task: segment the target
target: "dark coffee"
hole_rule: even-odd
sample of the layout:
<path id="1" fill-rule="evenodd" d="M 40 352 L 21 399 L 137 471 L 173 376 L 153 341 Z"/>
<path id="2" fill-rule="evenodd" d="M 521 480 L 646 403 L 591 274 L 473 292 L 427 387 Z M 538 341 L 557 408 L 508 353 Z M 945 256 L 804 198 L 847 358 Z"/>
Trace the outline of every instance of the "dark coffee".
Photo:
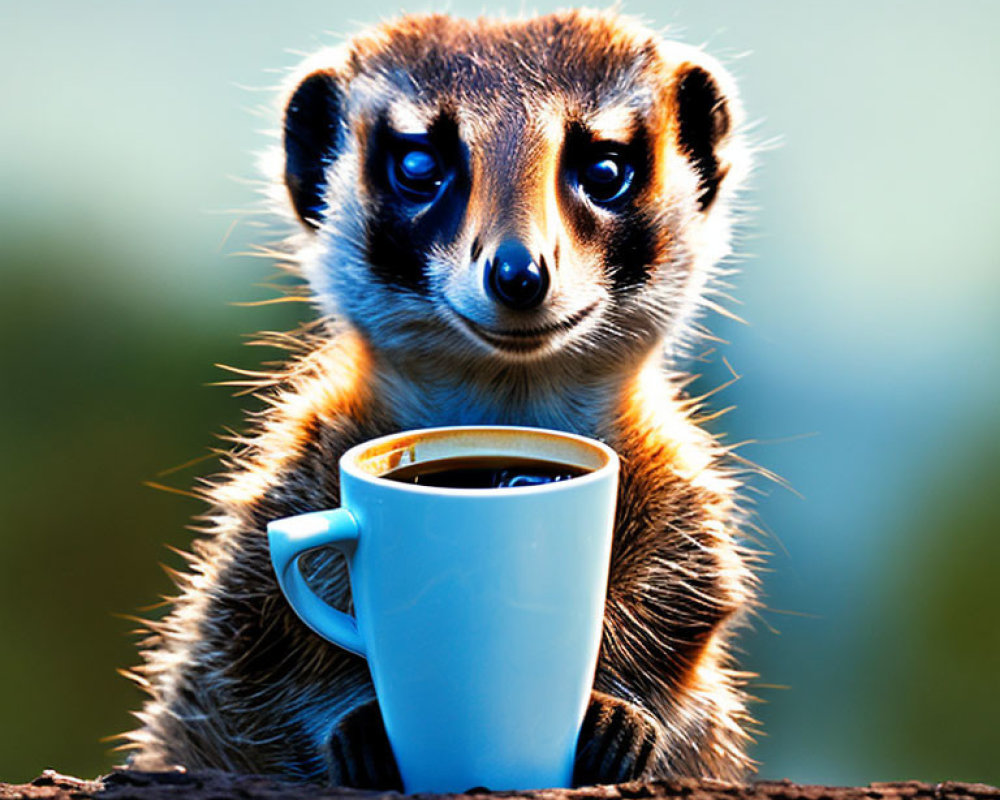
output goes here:
<path id="1" fill-rule="evenodd" d="M 594 470 L 574 465 L 540 459 L 506 456 L 475 456 L 450 458 L 410 464 L 385 473 L 380 477 L 399 482 L 432 487 L 465 489 L 514 488 L 539 485 L 567 480 L 587 474 Z"/>

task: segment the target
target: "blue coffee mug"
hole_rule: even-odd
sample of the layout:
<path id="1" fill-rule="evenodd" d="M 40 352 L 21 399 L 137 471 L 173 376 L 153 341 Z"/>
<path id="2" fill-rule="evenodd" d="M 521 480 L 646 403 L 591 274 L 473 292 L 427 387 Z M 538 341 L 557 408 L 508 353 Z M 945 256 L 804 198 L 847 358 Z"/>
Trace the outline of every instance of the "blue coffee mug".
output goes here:
<path id="1" fill-rule="evenodd" d="M 507 427 L 461 427 L 411 431 L 380 438 L 352 448 L 340 460 L 341 508 L 304 514 L 268 524 L 272 561 L 282 589 L 296 613 L 320 636 L 367 659 L 389 739 L 407 792 L 459 792 L 475 786 L 512 790 L 570 786 L 577 739 L 592 688 L 602 631 L 619 466 L 615 451 L 596 441 L 555 431 Z M 388 480 L 381 475 L 406 465 L 471 456 L 543 459 L 586 469 L 580 477 L 542 485 L 499 489 L 436 488 Z M 299 557 L 316 548 L 335 548 L 347 555 L 355 618 L 328 606 L 307 584 L 298 566 Z"/>

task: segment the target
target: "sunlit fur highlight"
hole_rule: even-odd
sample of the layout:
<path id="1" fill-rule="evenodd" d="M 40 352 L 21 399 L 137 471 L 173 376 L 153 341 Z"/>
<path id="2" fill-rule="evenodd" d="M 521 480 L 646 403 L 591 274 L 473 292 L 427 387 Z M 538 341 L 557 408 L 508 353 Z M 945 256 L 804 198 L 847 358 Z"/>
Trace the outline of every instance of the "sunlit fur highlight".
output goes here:
<path id="1" fill-rule="evenodd" d="M 725 69 L 700 51 L 671 41 L 611 12 L 564 12 L 528 20 L 456 20 L 437 14 L 390 21 L 309 59 L 287 82 L 285 98 L 310 74 L 327 74 L 343 91 L 346 137 L 325 173 L 323 219 L 289 238 L 284 257 L 308 283 L 321 317 L 284 371 L 247 378 L 267 404 L 226 457 L 226 471 L 201 487 L 209 506 L 168 617 L 148 625 L 143 666 L 130 673 L 150 696 L 128 741 L 132 767 L 161 769 L 172 765 L 282 774 L 293 779 L 343 782 L 325 747 L 331 731 L 345 713 L 374 697 L 365 663 L 311 634 L 289 608 L 272 575 L 264 531 L 267 520 L 339 504 L 337 458 L 355 443 L 398 430 L 449 424 L 519 424 L 568 430 L 605 440 L 622 456 L 622 473 L 603 640 L 594 688 L 629 704 L 656 724 L 656 751 L 641 777 L 743 778 L 752 764 L 745 751 L 752 727 L 743 688 L 749 676 L 732 663 L 729 641 L 755 605 L 754 555 L 745 544 L 742 488 L 746 471 L 693 418 L 701 402 L 686 395 L 680 360 L 699 333 L 695 319 L 713 300 L 729 247 L 733 200 L 749 166 L 737 93 Z M 403 133 L 423 130 L 442 107 L 451 109 L 472 152 L 473 190 L 456 238 L 429 251 L 425 295 L 374 282 L 365 249 L 366 227 L 377 201 L 361 175 L 374 120 L 384 110 Z M 568 120 L 590 123 L 601 137 L 625 136 L 642 120 L 656 151 L 642 203 L 656 233 L 653 260 L 641 285 L 619 288 L 602 237 L 587 238 L 566 220 L 556 161 Z M 531 320 L 497 309 L 481 288 L 483 259 L 468 255 L 477 236 L 487 249 L 509 235 L 518 235 L 554 264 L 553 291 Z M 677 83 L 692 68 L 710 74 L 733 125 L 714 146 L 722 179 L 709 207 L 699 208 L 700 174 L 679 144 Z M 595 310 L 578 325 L 529 352 L 500 352 L 461 326 L 452 307 L 483 325 L 526 329 L 558 322 L 593 304 Z M 413 59 L 416 46 L 495 80 L 498 96 L 475 101 L 475 84 L 446 90 Z M 350 590 L 342 563 L 324 555 L 309 560 L 307 577 L 331 604 L 347 608 Z M 581 83 L 543 60 L 557 50 L 590 80 Z M 271 190 L 278 214 L 292 219 L 286 186 L 276 179 Z M 610 225 L 611 211 L 593 209 L 597 227 Z M 497 131 L 517 132 L 513 141 L 497 141 Z M 278 177 L 283 158 L 270 158 Z"/>

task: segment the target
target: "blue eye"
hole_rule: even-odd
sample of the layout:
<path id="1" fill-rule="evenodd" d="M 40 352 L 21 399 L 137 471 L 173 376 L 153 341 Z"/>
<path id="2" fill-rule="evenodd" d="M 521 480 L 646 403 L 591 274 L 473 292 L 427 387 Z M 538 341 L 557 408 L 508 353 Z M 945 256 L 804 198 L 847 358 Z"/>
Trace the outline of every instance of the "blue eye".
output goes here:
<path id="1" fill-rule="evenodd" d="M 406 178 L 413 181 L 426 180 L 432 177 L 437 167 L 436 161 L 432 155 L 424 151 L 414 150 L 405 154 L 400 163 L 400 170 Z"/>
<path id="2" fill-rule="evenodd" d="M 430 150 L 415 148 L 401 151 L 392 157 L 389 172 L 390 182 L 394 190 L 406 200 L 417 203 L 428 203 L 436 199 L 444 179 L 443 172 L 436 156 Z"/>
<path id="3" fill-rule="evenodd" d="M 599 204 L 611 203 L 623 197 L 631 186 L 635 172 L 634 167 L 621 156 L 613 153 L 603 153 L 586 162 L 578 174 L 578 181 L 581 188 L 592 201 Z"/>
<path id="4" fill-rule="evenodd" d="M 614 160 L 609 158 L 605 158 L 588 165 L 585 171 L 585 177 L 587 181 L 602 186 L 609 186 L 619 181 L 621 172 L 620 165 Z"/>

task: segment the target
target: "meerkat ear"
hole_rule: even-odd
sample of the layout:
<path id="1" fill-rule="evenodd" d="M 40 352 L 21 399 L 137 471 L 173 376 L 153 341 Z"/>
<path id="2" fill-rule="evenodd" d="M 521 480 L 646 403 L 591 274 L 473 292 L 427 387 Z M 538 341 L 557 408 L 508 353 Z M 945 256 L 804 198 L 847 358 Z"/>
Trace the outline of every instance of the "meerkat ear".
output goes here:
<path id="1" fill-rule="evenodd" d="M 329 71 L 317 71 L 309 74 L 296 86 L 287 103 L 284 116 L 283 137 L 285 161 L 284 178 L 294 210 L 305 225 L 314 229 L 320 226 L 325 208 L 326 170 L 342 145 L 343 94 L 335 75 Z"/>
<path id="2" fill-rule="evenodd" d="M 680 148 L 686 155 L 698 175 L 700 191 L 698 197 L 699 209 L 704 212 L 711 207 L 716 198 L 721 183 L 727 176 L 732 165 L 729 151 L 734 127 L 734 116 L 739 111 L 731 81 L 720 67 L 711 71 L 705 67 L 688 63 L 681 66 L 677 73 L 675 99 L 678 118 L 678 139 Z"/>

